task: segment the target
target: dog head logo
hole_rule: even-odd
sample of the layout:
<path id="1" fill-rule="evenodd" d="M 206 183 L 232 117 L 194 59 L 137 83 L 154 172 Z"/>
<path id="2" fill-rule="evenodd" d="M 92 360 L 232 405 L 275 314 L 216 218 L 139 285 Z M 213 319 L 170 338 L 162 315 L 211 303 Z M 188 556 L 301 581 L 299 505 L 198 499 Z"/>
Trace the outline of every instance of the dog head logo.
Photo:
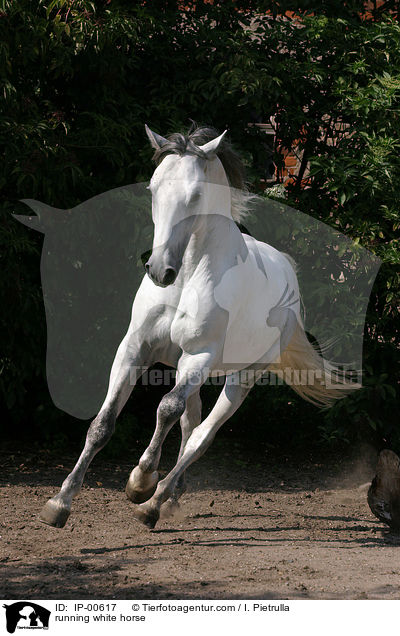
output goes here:
<path id="1" fill-rule="evenodd" d="M 70 210 L 56 209 L 38 201 L 24 200 L 35 215 L 14 217 L 25 225 L 44 234 L 41 262 L 41 277 L 47 325 L 47 382 L 52 399 L 58 408 L 78 418 L 89 419 L 98 412 L 107 390 L 110 370 L 116 351 L 129 325 L 132 303 L 151 259 L 156 262 L 163 245 L 154 247 L 150 192 L 143 183 L 115 189 L 88 200 Z M 271 297 L 266 274 L 268 267 L 257 247 L 258 241 L 272 245 L 275 249 L 291 256 L 296 263 L 300 290 L 306 313 L 303 323 L 307 332 L 326 349 L 329 359 L 347 369 L 361 370 L 365 315 L 370 294 L 380 260 L 333 228 L 281 203 L 259 197 L 244 222 L 253 239 L 246 230 L 244 251 L 227 267 L 224 275 L 232 282 L 228 287 L 234 291 L 239 277 L 246 285 L 257 286 L 256 307 L 252 306 L 252 315 L 261 316 L 253 329 L 275 329 L 278 349 L 271 349 L 265 341 L 265 355 L 268 362 L 276 358 L 287 345 L 300 314 L 300 295 L 285 279 L 277 285 L 280 290 Z M 195 316 L 201 304 L 201 290 L 190 284 L 184 295 L 177 295 L 179 306 L 172 309 L 184 309 L 188 316 Z M 231 342 L 228 336 L 224 346 L 224 362 L 239 362 L 249 355 L 249 343 Z M 189 235 L 190 221 L 176 224 L 171 234 L 174 244 L 185 243 Z M 215 301 L 228 312 L 231 322 L 231 297 L 225 299 L 220 281 L 215 280 Z M 247 269 L 247 246 L 251 244 L 257 262 L 256 277 L 251 277 Z M 233 218 L 220 217 L 228 242 Z M 248 320 L 245 300 L 241 299 L 243 320 Z"/>
<path id="2" fill-rule="evenodd" d="M 8 633 L 13 634 L 16 629 L 48 629 L 50 616 L 51 612 L 45 608 L 35 603 L 22 601 L 7 605 L 3 605 L 6 611 L 6 624 Z"/>

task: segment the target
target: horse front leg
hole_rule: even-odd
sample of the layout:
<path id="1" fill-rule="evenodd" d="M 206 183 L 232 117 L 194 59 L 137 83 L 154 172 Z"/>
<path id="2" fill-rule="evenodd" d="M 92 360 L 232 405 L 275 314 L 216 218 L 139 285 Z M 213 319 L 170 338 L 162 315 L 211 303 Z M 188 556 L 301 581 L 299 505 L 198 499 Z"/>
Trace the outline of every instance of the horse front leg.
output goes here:
<path id="1" fill-rule="evenodd" d="M 163 397 L 157 409 L 157 423 L 153 436 L 149 445 L 140 459 L 138 464 L 132 471 L 127 482 L 125 490 L 127 497 L 134 503 L 141 503 L 148 500 L 155 492 L 159 478 L 158 469 L 161 452 L 163 443 L 169 431 L 185 410 L 186 396 L 182 388 L 176 387 Z"/>
<path id="2" fill-rule="evenodd" d="M 239 373 L 232 375 L 226 383 L 214 407 L 206 419 L 193 430 L 186 443 L 182 455 L 176 465 L 164 479 L 159 482 L 154 494 L 147 502 L 137 506 L 134 512 L 136 518 L 150 528 L 154 527 L 160 516 L 160 508 L 173 494 L 174 490 L 186 469 L 204 453 L 212 442 L 216 433 L 225 421 L 230 418 L 239 407 L 256 381 L 254 377 L 251 381 L 247 378 L 245 382 L 241 382 Z"/>
<path id="3" fill-rule="evenodd" d="M 84 448 L 74 468 L 64 481 L 58 494 L 51 498 L 44 506 L 39 517 L 41 521 L 49 525 L 60 528 L 64 526 L 70 514 L 72 499 L 80 492 L 87 469 L 94 457 L 106 444 L 110 439 L 115 429 L 115 421 L 129 397 L 136 382 L 145 369 L 149 362 L 146 358 L 145 346 L 135 342 L 128 332 L 119 347 L 112 367 L 108 391 L 104 402 L 98 414 L 89 427 Z"/>

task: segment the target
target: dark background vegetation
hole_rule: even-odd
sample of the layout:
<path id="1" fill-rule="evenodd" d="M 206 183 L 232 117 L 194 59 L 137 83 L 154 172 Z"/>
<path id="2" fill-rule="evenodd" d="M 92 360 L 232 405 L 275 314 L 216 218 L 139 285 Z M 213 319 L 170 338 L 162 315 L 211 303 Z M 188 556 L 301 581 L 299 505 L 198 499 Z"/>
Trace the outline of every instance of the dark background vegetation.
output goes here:
<path id="1" fill-rule="evenodd" d="M 400 172 L 400 29 L 394 0 L 380 5 L 349 0 L 280 2 L 236 1 L 160 1 L 14 0 L 1 3 L 0 27 L 1 112 L 0 133 L 3 157 L 0 166 L 1 210 L 1 259 L 0 282 L 1 314 L 0 403 L 3 440 L 23 440 L 56 448 L 80 441 L 88 424 L 63 414 L 51 403 L 45 380 L 46 329 L 39 270 L 42 236 L 12 220 L 11 212 L 27 214 L 20 198 L 36 198 L 58 208 L 72 207 L 108 189 L 149 179 L 152 172 L 151 150 L 144 133 L 144 122 L 163 135 L 189 128 L 190 120 L 228 130 L 231 139 L 245 161 L 251 189 L 258 193 L 266 168 L 262 132 L 247 123 L 277 121 L 274 162 L 280 170 L 286 149 L 304 150 L 304 161 L 288 189 L 287 203 L 337 228 L 379 256 L 383 262 L 372 292 L 365 328 L 364 387 L 325 413 L 299 399 L 288 387 L 257 387 L 219 435 L 230 437 L 233 444 L 252 441 L 271 449 L 316 446 L 332 449 L 364 439 L 400 450 L 398 423 L 396 365 L 399 337 L 398 311 Z M 153 429 L 156 406 L 164 390 L 138 386 L 121 416 L 115 437 L 105 453 L 116 455 L 149 438 Z M 211 387 L 205 391 L 205 410 L 210 408 L 218 390 Z M 308 177 L 304 171 L 308 160 L 312 169 Z M 337 125 L 346 123 L 346 136 Z"/>

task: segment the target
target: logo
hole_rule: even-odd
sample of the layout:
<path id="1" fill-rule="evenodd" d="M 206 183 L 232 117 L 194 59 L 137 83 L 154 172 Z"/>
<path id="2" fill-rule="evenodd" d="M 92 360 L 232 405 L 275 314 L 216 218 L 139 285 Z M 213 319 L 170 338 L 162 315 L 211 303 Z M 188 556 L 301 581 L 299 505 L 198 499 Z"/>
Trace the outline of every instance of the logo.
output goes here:
<path id="1" fill-rule="evenodd" d="M 142 269 L 152 261 L 153 277 L 161 288 L 169 282 L 163 278 L 177 273 L 192 235 L 196 216 L 193 211 L 176 222 L 161 215 L 164 223 L 158 235 L 153 226 L 151 193 L 144 182 L 113 189 L 67 210 L 56 209 L 38 201 L 23 200 L 36 215 L 15 217 L 19 222 L 45 234 L 41 258 L 41 277 L 47 325 L 46 372 L 49 390 L 55 405 L 76 418 L 89 419 L 99 412 L 109 383 L 110 369 L 132 313 L 132 300 L 142 284 L 142 290 L 135 305 L 136 317 L 132 327 L 141 343 L 158 319 L 161 306 L 166 326 L 175 315 L 196 341 L 212 305 L 218 315 L 227 319 L 226 330 L 221 326 L 219 332 L 222 344 L 222 372 L 248 367 L 256 362 L 267 366 L 285 352 L 303 313 L 299 305 L 306 307 L 305 329 L 326 353 L 326 358 L 346 370 L 356 372 L 361 369 L 365 316 L 373 283 L 380 264 L 379 259 L 335 229 L 280 202 L 261 197 L 253 200 L 250 213 L 245 218 L 246 232 L 231 244 L 229 237 L 235 237 L 234 218 L 214 211 L 218 201 L 246 201 L 247 194 L 214 184 L 209 190 L 208 216 L 215 240 L 221 239 L 221 248 L 216 249 L 214 270 L 207 285 L 203 275 L 190 278 L 180 289 L 178 280 L 164 293 L 152 285 Z M 301 300 L 294 271 L 288 264 L 295 259 Z M 167 260 L 175 253 L 173 265 Z"/>
<path id="2" fill-rule="evenodd" d="M 48 629 L 49 621 L 51 612 L 45 608 L 37 604 L 30 602 L 21 601 L 8 605 L 3 605 L 6 611 L 6 621 L 7 631 L 12 634 L 14 633 L 16 629 Z"/>

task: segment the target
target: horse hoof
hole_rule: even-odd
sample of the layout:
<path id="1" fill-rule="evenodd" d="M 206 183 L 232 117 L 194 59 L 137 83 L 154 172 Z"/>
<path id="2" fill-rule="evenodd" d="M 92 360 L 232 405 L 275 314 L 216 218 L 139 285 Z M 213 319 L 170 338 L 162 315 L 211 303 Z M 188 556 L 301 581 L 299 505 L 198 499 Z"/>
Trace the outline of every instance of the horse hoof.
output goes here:
<path id="1" fill-rule="evenodd" d="M 150 529 L 153 529 L 159 519 L 160 515 L 159 511 L 155 508 L 143 504 L 134 507 L 133 512 L 134 517 L 143 524 Z"/>
<path id="2" fill-rule="evenodd" d="M 143 476 L 143 473 L 139 473 L 136 467 L 132 472 L 128 480 L 125 490 L 126 495 L 130 501 L 136 504 L 140 504 L 150 499 L 156 490 L 159 478 L 158 472 L 155 471 L 149 475 Z M 138 472 L 141 476 L 140 481 L 144 482 L 146 485 L 140 485 L 138 477 Z"/>
<path id="3" fill-rule="evenodd" d="M 55 498 L 52 498 L 46 503 L 41 512 L 39 518 L 40 521 L 54 527 L 59 528 L 64 527 L 67 521 L 70 514 L 70 510 L 61 502 Z"/>

